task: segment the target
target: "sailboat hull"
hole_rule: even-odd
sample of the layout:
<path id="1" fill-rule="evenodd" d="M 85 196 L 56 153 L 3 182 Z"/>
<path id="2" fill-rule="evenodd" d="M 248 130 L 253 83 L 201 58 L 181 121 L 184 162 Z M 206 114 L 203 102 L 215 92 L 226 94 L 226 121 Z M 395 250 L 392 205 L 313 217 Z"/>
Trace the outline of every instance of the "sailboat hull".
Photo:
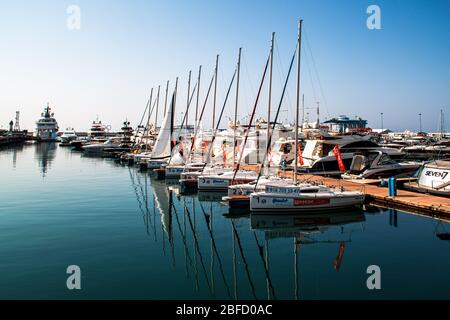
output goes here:
<path id="1" fill-rule="evenodd" d="M 275 194 L 259 193 L 255 193 L 250 196 L 250 207 L 251 211 L 266 212 L 276 212 L 280 214 L 293 211 L 298 212 L 321 211 L 339 210 L 360 205 L 364 202 L 364 195 L 359 193 L 349 193 L 345 195 L 328 196 L 326 195 L 318 197 L 314 196 L 292 196 Z"/>

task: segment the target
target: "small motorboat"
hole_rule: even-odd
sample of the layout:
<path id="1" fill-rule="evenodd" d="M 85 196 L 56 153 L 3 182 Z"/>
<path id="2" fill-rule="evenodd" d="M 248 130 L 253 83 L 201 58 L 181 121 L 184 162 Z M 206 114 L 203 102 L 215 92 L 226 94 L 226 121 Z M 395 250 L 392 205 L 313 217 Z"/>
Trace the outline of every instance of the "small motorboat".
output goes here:
<path id="1" fill-rule="evenodd" d="M 72 141 L 74 141 L 78 139 L 78 137 L 74 129 L 72 128 L 67 128 L 59 138 L 60 144 L 58 145 L 63 146 L 70 146 Z"/>
<path id="2" fill-rule="evenodd" d="M 354 207 L 363 204 L 365 198 L 364 193 L 357 191 L 346 191 L 342 189 L 336 189 L 327 187 L 323 185 L 314 185 L 307 183 L 302 183 L 297 185 L 292 183 L 287 185 L 267 184 L 264 191 L 254 193 L 250 195 L 250 210 L 253 212 L 277 212 L 280 214 L 296 211 L 302 212 L 336 210 Z"/>
<path id="3" fill-rule="evenodd" d="M 96 143 L 90 144 L 83 146 L 83 150 L 86 155 L 102 155 L 105 149 L 119 148 L 121 145 L 119 141 L 114 141 L 113 139 L 109 139 L 103 143 Z"/>
<path id="4" fill-rule="evenodd" d="M 371 150 L 367 152 L 355 154 L 351 163 L 350 170 L 342 175 L 342 179 L 380 179 L 392 177 L 400 178 L 405 177 L 410 177 L 420 168 L 420 164 L 416 162 L 404 162 L 400 163 L 392 159 L 388 154 L 378 150 Z"/>

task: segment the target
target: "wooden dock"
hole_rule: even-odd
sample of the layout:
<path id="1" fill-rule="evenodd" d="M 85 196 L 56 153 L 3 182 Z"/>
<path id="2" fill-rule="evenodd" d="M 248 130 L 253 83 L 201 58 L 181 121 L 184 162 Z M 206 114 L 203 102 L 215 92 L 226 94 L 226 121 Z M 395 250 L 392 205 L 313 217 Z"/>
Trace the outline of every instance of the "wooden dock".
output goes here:
<path id="1" fill-rule="evenodd" d="M 424 214 L 430 216 L 435 216 L 450 219 L 450 198 L 443 197 L 427 194 L 404 190 L 397 189 L 397 196 L 388 196 L 388 188 L 379 186 L 380 180 L 375 179 L 355 180 L 346 180 L 307 174 L 297 174 L 298 181 L 320 183 L 330 187 L 341 187 L 347 190 L 364 192 L 368 203 L 385 207 L 396 209 L 413 213 Z M 260 171 L 260 165 L 241 165 L 239 169 L 247 170 Z M 293 170 L 287 171 L 278 171 L 278 176 L 289 178 L 293 178 Z M 398 182 L 406 182 L 412 179 L 398 179 Z"/>
<path id="2" fill-rule="evenodd" d="M 359 181 L 345 180 L 319 176 L 313 175 L 298 174 L 297 178 L 300 181 L 322 183 L 327 186 L 332 187 L 342 187 L 346 190 L 360 191 L 364 192 L 368 201 L 372 203 L 386 207 L 417 213 L 421 213 L 434 216 L 445 216 L 450 217 L 450 198 L 441 197 L 432 195 L 397 189 L 397 196 L 388 196 L 388 188 L 372 184 L 374 182 L 367 183 L 363 180 Z M 294 172 L 286 172 L 282 175 L 292 178 Z"/>

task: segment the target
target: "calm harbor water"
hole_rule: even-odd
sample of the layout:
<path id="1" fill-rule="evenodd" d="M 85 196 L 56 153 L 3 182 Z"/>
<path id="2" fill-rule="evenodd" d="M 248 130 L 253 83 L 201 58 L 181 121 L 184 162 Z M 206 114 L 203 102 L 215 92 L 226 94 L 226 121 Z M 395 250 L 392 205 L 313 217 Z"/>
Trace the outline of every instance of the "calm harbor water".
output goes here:
<path id="1" fill-rule="evenodd" d="M 450 231 L 450 224 L 435 219 L 373 207 L 368 210 L 311 216 L 224 216 L 229 209 L 219 203 L 217 194 L 179 195 L 176 186 L 153 180 L 149 175 L 107 159 L 89 158 L 55 144 L 32 144 L 0 150 L 0 299 L 292 299 L 450 299 L 450 241 L 440 240 L 437 234 Z M 81 290 L 68 290 L 66 286 L 66 268 L 70 265 L 80 265 L 82 275 Z M 381 290 L 368 290 L 366 268 L 377 264 L 381 270 Z"/>

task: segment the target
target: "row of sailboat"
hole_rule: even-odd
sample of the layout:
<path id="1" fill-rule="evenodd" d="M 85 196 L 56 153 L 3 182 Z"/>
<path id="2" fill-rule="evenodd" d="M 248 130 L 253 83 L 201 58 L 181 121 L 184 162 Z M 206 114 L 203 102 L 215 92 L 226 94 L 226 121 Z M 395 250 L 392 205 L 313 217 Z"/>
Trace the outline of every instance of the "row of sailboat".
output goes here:
<path id="1" fill-rule="evenodd" d="M 297 42 L 285 82 L 275 118 L 271 119 L 273 56 L 275 33 L 272 34 L 270 52 L 266 62 L 251 115 L 247 125 L 240 125 L 237 118 L 239 103 L 239 89 L 241 58 L 241 48 L 239 49 L 238 60 L 221 109 L 216 120 L 216 102 L 218 57 L 203 105 L 199 104 L 199 93 L 201 69 L 196 83 L 191 93 L 191 72 L 189 76 L 185 115 L 178 130 L 175 130 L 175 113 L 178 85 L 177 79 L 170 105 L 166 112 L 155 142 L 150 152 L 140 152 L 136 149 L 132 159 L 141 169 L 154 171 L 160 179 L 179 179 L 182 190 L 217 191 L 232 191 L 231 197 L 240 196 L 243 200 L 236 202 L 250 204 L 251 211 L 300 211 L 340 209 L 362 204 L 364 200 L 364 193 L 330 188 L 323 185 L 317 186 L 310 183 L 299 183 L 296 173 L 292 179 L 282 179 L 275 174 L 276 170 L 292 167 L 297 172 L 301 149 L 299 133 L 301 41 L 302 20 L 299 24 Z M 286 128 L 277 122 L 285 93 L 296 56 L 297 58 L 297 84 L 296 115 L 294 128 L 289 135 Z M 236 81 L 235 89 L 234 120 L 229 121 L 227 130 L 218 130 L 234 81 Z M 256 110 L 267 75 L 269 74 L 269 95 L 266 120 L 255 120 Z M 201 124 L 205 114 L 205 108 L 213 90 L 212 130 L 203 130 Z M 195 92 L 196 96 L 195 124 L 193 133 L 188 132 L 187 125 L 189 111 Z M 130 155 L 122 155 L 122 158 L 130 160 Z M 152 105 L 151 100 L 146 107 Z"/>
<path id="2" fill-rule="evenodd" d="M 176 109 L 179 104 L 177 77 L 173 91 L 169 96 L 167 84 L 163 119 L 159 128 L 157 119 L 159 106 L 160 87 L 154 100 L 152 90 L 137 130 L 132 138 L 133 144 L 131 152 L 121 152 L 117 154 L 117 160 L 138 166 L 155 174 L 158 179 L 171 179 L 180 182 L 181 192 L 216 191 L 229 193 L 224 199 L 231 206 L 249 206 L 251 211 L 266 212 L 277 212 L 329 210 L 341 209 L 361 205 L 364 201 L 364 193 L 357 191 L 348 191 L 341 188 L 331 188 L 299 180 L 298 175 L 302 173 L 337 177 L 347 179 L 381 179 L 391 177 L 410 177 L 422 166 L 416 162 L 401 162 L 405 155 L 403 151 L 388 145 L 380 145 L 367 134 L 346 134 L 334 135 L 321 128 L 317 109 L 318 119 L 316 125 L 300 125 L 299 113 L 301 96 L 301 48 L 302 21 L 300 19 L 296 46 L 291 59 L 277 108 L 272 107 L 272 81 L 275 34 L 272 34 L 270 50 L 265 64 L 251 113 L 245 125 L 238 122 L 241 55 L 240 47 L 235 69 L 226 91 L 221 108 L 217 108 L 217 78 L 220 56 L 216 57 L 214 72 L 209 82 L 204 100 L 200 101 L 201 65 L 195 84 L 189 71 L 186 104 L 181 123 L 176 124 Z M 295 61 L 297 67 L 295 115 L 295 124 L 287 125 L 279 121 L 281 108 Z M 263 87 L 268 82 L 267 118 L 255 119 Z M 223 122 L 225 107 L 232 98 L 234 87 L 234 119 L 229 120 L 225 129 L 220 129 Z M 211 115 L 212 127 L 208 130 L 201 125 Z M 188 117 L 194 107 L 195 111 L 194 125 L 190 127 Z M 206 106 L 212 101 L 213 109 L 206 111 Z M 293 171 L 292 178 L 286 176 L 285 171 Z M 154 124 L 150 123 L 153 115 L 155 119 Z"/>

